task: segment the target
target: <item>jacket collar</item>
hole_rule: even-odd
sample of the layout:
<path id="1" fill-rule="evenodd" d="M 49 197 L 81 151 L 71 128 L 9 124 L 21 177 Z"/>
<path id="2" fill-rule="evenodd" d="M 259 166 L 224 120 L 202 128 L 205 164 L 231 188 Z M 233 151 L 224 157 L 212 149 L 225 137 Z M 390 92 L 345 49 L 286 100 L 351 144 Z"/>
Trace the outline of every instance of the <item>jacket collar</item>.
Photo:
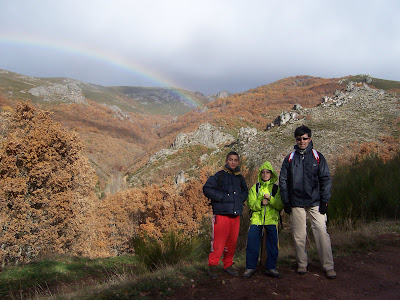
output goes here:
<path id="1" fill-rule="evenodd" d="M 302 155 L 307 153 L 311 151 L 313 148 L 313 141 L 311 141 L 306 149 L 303 150 L 299 149 L 297 145 L 294 146 L 295 151 Z"/>
<path id="2" fill-rule="evenodd" d="M 232 170 L 227 164 L 224 167 L 224 171 L 226 171 L 228 173 L 232 174 L 236 176 L 236 175 L 240 175 L 241 173 L 240 167 L 239 166 L 234 169 L 236 170 Z"/>

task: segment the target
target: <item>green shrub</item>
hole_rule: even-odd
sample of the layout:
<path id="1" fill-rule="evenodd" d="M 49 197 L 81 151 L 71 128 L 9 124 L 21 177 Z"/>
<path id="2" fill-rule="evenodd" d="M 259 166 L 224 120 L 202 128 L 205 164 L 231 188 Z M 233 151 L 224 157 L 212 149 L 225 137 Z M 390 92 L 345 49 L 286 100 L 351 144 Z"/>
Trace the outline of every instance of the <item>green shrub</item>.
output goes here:
<path id="1" fill-rule="evenodd" d="M 361 221 L 368 222 L 381 219 L 397 219 L 400 212 L 400 202 L 399 198 L 400 194 L 400 155 L 398 152 L 395 157 L 385 163 L 376 156 L 370 156 L 363 160 L 356 159 L 354 163 L 350 165 L 339 165 L 333 179 L 332 197 L 329 214 L 330 218 L 339 222 L 345 222 L 349 221 L 354 222 Z"/>
<path id="2" fill-rule="evenodd" d="M 170 231 L 162 236 L 161 240 L 147 236 L 133 238 L 131 243 L 137 257 L 147 268 L 151 270 L 170 265 L 174 265 L 182 261 L 193 261 L 200 258 L 204 253 L 202 250 L 202 239 L 198 237 L 188 237 L 181 234 Z"/>

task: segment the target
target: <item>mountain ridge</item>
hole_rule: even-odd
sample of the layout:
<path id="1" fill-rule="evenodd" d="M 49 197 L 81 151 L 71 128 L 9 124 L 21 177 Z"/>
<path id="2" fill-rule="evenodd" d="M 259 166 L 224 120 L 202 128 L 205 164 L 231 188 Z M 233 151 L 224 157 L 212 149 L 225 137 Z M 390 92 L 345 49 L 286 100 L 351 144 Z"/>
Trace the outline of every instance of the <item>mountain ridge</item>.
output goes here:
<path id="1" fill-rule="evenodd" d="M 303 120 L 315 130 L 315 139 L 320 142 L 325 128 L 338 126 L 333 118 L 350 118 L 351 114 L 342 114 L 343 107 L 333 109 L 337 113 L 327 118 L 314 116 L 319 114 L 311 109 L 321 105 L 326 97 L 334 98 L 335 93 L 345 93 L 348 84 L 354 80 L 359 85 L 368 82 L 370 87 L 384 88 L 385 92 L 398 95 L 395 91 L 400 88 L 400 83 L 371 77 L 367 75 L 348 76 L 339 78 L 323 78 L 303 75 L 289 77 L 241 93 L 225 94 L 223 98 L 208 99 L 204 105 L 178 115 L 167 114 L 148 114 L 138 110 L 134 112 L 125 110 L 123 106 L 117 106 L 121 102 L 100 103 L 85 97 L 86 103 L 73 103 L 57 102 L 56 106 L 44 101 L 33 102 L 38 107 L 52 112 L 52 118 L 70 130 L 77 132 L 82 138 L 86 146 L 86 154 L 97 173 L 99 180 L 99 192 L 112 193 L 130 186 L 162 182 L 168 177 L 173 178 L 183 170 L 187 176 L 195 176 L 199 165 L 206 163 L 215 167 L 221 163 L 221 154 L 227 149 L 236 149 L 247 156 L 249 167 L 254 166 L 271 156 L 273 161 L 278 165 L 284 152 L 290 151 L 293 127 L 299 122 L 295 121 L 265 132 L 270 123 L 283 111 L 291 111 L 295 104 L 303 108 L 304 116 Z M 221 133 L 233 136 L 234 142 L 215 149 L 208 148 L 204 145 L 194 143 L 191 147 L 175 149 L 174 153 L 165 155 L 166 159 L 150 159 L 158 152 L 173 146 L 178 136 L 191 136 L 202 124 L 209 124 L 216 127 Z M 12 106 L 16 100 L 30 100 L 29 97 L 18 99 L 28 93 L 17 92 L 37 86 L 43 80 L 16 74 L 11 79 L 6 77 L 3 70 L 0 74 L 0 104 L 3 110 L 7 106 Z M 398 110 L 390 112 L 386 108 L 389 104 L 398 108 L 398 99 L 391 102 L 385 100 L 384 107 L 389 119 L 393 119 Z M 96 85 L 97 92 L 107 101 L 110 89 Z M 114 87 L 117 91 L 132 92 L 136 87 Z M 354 116 L 363 115 L 363 107 L 359 112 L 352 106 L 351 111 Z M 395 132 L 383 128 L 381 132 L 396 136 Z M 359 137 L 352 137 L 347 143 L 362 141 Z M 383 122 L 380 126 L 399 126 L 395 124 L 388 125 Z M 55 84 L 63 80 L 58 78 L 51 83 Z M 324 145 L 321 149 L 331 153 Z M 355 125 L 344 121 L 350 127 Z M 257 148 L 256 141 L 261 141 Z M 70 84 L 77 83 L 73 79 Z M 196 135 L 208 134 L 203 132 Z M 116 95 L 115 91 L 110 95 Z M 355 117 L 354 121 L 360 121 Z"/>
<path id="2" fill-rule="evenodd" d="M 44 78 L 27 76 L 0 69 L 0 89 L 7 89 L 8 94 L 17 97 L 21 100 L 28 100 L 35 103 L 46 102 L 47 104 L 70 103 L 76 103 L 87 104 L 85 99 L 89 99 L 98 103 L 111 106 L 116 105 L 123 111 L 145 114 L 156 115 L 160 114 L 177 115 L 183 114 L 198 106 L 203 106 L 214 99 L 211 97 L 207 97 L 200 93 L 179 89 L 172 87 L 151 87 L 129 86 L 104 86 L 92 84 L 73 79 L 58 77 L 60 78 Z"/>

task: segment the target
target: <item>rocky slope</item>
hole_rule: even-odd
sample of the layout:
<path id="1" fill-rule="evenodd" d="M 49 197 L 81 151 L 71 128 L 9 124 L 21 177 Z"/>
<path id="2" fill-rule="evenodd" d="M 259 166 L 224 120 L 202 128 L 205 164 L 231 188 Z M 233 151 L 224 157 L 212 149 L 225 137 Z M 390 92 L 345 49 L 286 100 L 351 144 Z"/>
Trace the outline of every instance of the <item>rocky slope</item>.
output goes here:
<path id="1" fill-rule="evenodd" d="M 256 169 L 266 160 L 271 161 L 274 167 L 279 170 L 284 157 L 292 151 L 294 143 L 293 133 L 295 128 L 303 124 L 309 126 L 313 131 L 314 148 L 324 154 L 333 172 L 335 168 L 335 160 L 345 149 L 355 142 L 359 143 L 376 141 L 385 136 L 393 136 L 398 138 L 400 108 L 399 103 L 400 97 L 398 93 L 372 88 L 365 82 L 354 82 L 350 81 L 344 90 L 337 90 L 331 95 L 325 95 L 318 106 L 311 108 L 304 108 L 295 104 L 292 111 L 283 111 L 276 119 L 273 126 L 269 123 L 265 132 L 252 127 L 241 127 L 237 133 L 235 139 L 219 140 L 217 148 L 207 142 L 214 136 L 230 129 L 221 127 L 208 127 L 203 124 L 195 131 L 187 136 L 192 136 L 191 143 L 179 143 L 182 138 L 179 134 L 175 143 L 180 144 L 179 150 L 173 147 L 162 150 L 149 161 L 145 168 L 135 175 L 131 175 L 128 181 L 132 184 L 136 184 L 145 178 L 149 181 L 157 181 L 156 174 L 167 168 L 174 171 L 168 174 L 179 176 L 179 180 L 182 181 L 182 172 L 186 172 L 186 179 L 191 176 L 196 176 L 196 172 L 204 165 L 214 165 L 223 163 L 223 154 L 231 149 L 237 151 L 246 157 L 246 166 L 251 169 Z M 186 153 L 196 153 L 198 159 L 188 169 L 185 160 Z M 202 145 L 202 148 L 194 148 L 194 145 Z M 204 130 L 205 126 L 210 130 Z"/>

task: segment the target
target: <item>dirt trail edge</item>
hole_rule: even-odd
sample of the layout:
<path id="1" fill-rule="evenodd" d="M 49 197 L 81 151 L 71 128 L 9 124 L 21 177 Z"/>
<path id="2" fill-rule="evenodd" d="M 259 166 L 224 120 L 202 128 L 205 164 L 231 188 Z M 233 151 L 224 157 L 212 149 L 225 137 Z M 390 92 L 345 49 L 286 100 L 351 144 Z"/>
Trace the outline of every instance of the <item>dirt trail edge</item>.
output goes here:
<path id="1" fill-rule="evenodd" d="M 348 256 L 334 257 L 337 279 L 333 280 L 327 279 L 320 266 L 315 263 L 309 265 L 309 272 L 302 276 L 297 274 L 294 267 L 280 267 L 279 271 L 285 276 L 281 279 L 274 279 L 265 276 L 260 269 L 250 280 L 239 277 L 233 278 L 221 273 L 217 280 L 208 279 L 207 274 L 201 274 L 189 285 L 175 291 L 169 299 L 278 299 L 343 299 L 384 300 L 400 299 L 400 233 L 391 233 L 377 236 L 378 247 L 372 251 L 352 254 Z M 240 270 L 241 275 L 244 270 Z"/>

